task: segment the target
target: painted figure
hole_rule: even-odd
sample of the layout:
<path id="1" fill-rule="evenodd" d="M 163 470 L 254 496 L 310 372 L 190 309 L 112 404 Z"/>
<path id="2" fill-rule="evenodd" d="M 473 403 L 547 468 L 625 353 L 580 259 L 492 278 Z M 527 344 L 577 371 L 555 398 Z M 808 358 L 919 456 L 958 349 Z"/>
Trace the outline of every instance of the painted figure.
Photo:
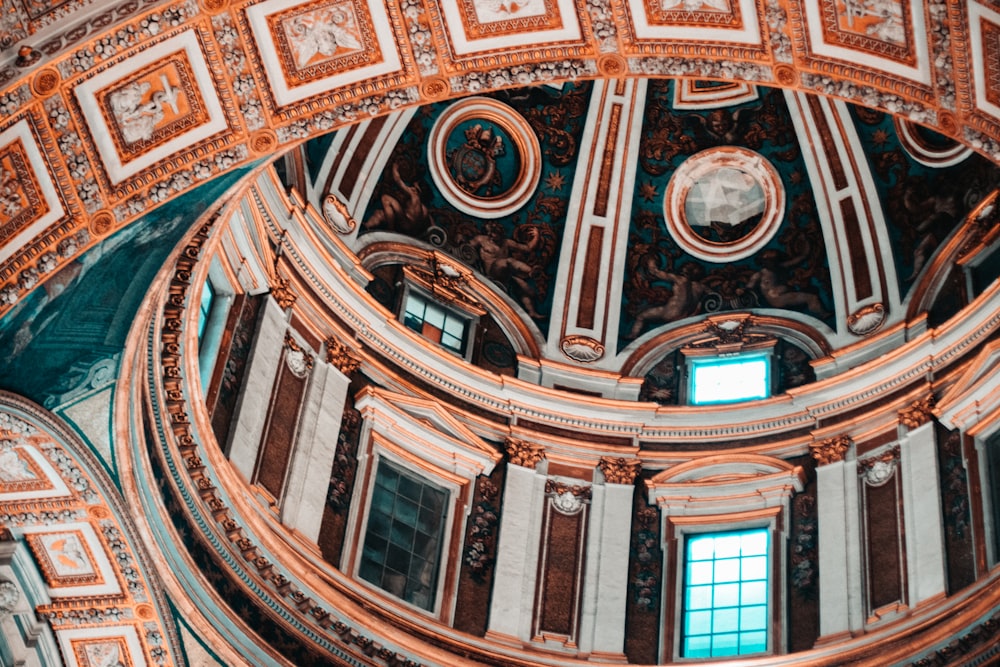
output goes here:
<path id="1" fill-rule="evenodd" d="M 489 221 L 484 226 L 484 233 L 478 234 L 470 240 L 470 246 L 477 252 L 484 273 L 491 278 L 502 283 L 508 280 L 514 283 L 519 292 L 521 303 L 531 318 L 542 318 L 535 308 L 534 301 L 538 296 L 529 279 L 535 267 L 520 258 L 535 252 L 541 241 L 539 230 L 532 225 L 526 229 L 527 241 L 522 243 L 514 239 L 505 237 L 502 225 L 494 221 Z"/>
<path id="2" fill-rule="evenodd" d="M 409 184 L 403 181 L 399 173 L 398 164 L 394 163 L 391 169 L 393 180 L 402 196 L 398 198 L 390 194 L 383 194 L 381 198 L 382 208 L 375 211 L 369 219 L 362 225 L 367 229 L 384 228 L 388 230 L 417 236 L 432 225 L 430 214 L 427 208 L 420 199 L 421 191 L 417 183 Z"/>
<path id="3" fill-rule="evenodd" d="M 760 261 L 761 268 L 751 276 L 746 288 L 751 289 L 759 286 L 760 291 L 766 302 L 771 306 L 777 308 L 783 308 L 804 307 L 822 319 L 830 315 L 824 308 L 818 295 L 808 292 L 797 291 L 791 288 L 781 276 L 782 270 L 794 265 L 798 260 L 781 262 L 782 253 L 775 250 L 766 250 L 761 254 Z"/>
<path id="4" fill-rule="evenodd" d="M 695 314 L 698 310 L 700 302 L 707 290 L 700 280 L 704 277 L 704 270 L 701 265 L 694 262 L 687 262 L 676 272 L 665 271 L 657 266 L 655 259 L 651 258 L 646 263 L 646 271 L 654 278 L 672 283 L 673 291 L 666 303 L 649 307 L 638 314 L 629 334 L 629 338 L 638 337 L 647 321 L 671 322 Z"/>

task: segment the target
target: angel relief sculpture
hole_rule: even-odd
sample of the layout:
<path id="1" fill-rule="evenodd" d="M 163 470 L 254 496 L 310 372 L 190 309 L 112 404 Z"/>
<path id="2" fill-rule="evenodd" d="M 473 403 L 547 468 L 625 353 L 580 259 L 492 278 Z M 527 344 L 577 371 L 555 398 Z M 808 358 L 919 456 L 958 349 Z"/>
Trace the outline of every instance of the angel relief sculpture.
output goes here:
<path id="1" fill-rule="evenodd" d="M 111 93 L 108 100 L 111 113 L 126 143 L 131 144 L 152 139 L 156 128 L 165 118 L 165 107 L 169 107 L 175 116 L 179 114 L 179 101 L 182 91 L 171 84 L 166 75 L 159 75 L 160 89 L 152 90 L 153 84 L 148 81 L 134 81 Z"/>
<path id="2" fill-rule="evenodd" d="M 344 51 L 357 51 L 363 49 L 354 19 L 350 12 L 335 7 L 319 9 L 297 15 L 285 23 L 284 30 L 294 55 L 297 68 L 302 69 L 315 61 L 328 59 Z"/>

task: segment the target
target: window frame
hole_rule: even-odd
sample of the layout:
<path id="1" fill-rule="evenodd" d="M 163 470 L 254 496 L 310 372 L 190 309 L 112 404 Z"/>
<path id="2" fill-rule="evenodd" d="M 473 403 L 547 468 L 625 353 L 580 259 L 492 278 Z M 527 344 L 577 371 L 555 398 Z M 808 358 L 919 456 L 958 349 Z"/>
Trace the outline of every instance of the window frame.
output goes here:
<path id="1" fill-rule="evenodd" d="M 470 362 L 477 332 L 479 316 L 457 307 L 453 303 L 440 300 L 429 291 L 410 281 L 406 281 L 397 311 L 397 319 L 406 330 L 433 344 L 438 348 L 450 354 Z M 459 352 L 427 337 L 421 333 L 409 327 L 406 323 L 407 306 L 412 295 L 422 300 L 427 304 L 436 305 L 455 318 L 463 321 L 465 328 L 462 350 Z"/>
<path id="2" fill-rule="evenodd" d="M 677 517 L 671 517 L 670 521 L 675 531 L 677 573 L 675 602 L 674 638 L 673 657 L 675 661 L 691 661 L 729 659 L 774 655 L 775 627 L 775 600 L 778 596 L 775 587 L 775 556 L 777 517 L 778 511 L 774 510 L 767 516 L 747 517 L 743 522 L 727 520 L 720 524 L 705 523 L 706 517 L 698 517 L 695 523 L 679 522 Z M 683 656 L 686 636 L 684 629 L 687 606 L 687 553 L 689 540 L 693 537 L 712 535 L 718 536 L 764 529 L 767 539 L 767 554 L 766 643 L 764 651 L 705 656 Z"/>
<path id="3" fill-rule="evenodd" d="M 773 457 L 754 454 L 724 454 L 691 460 L 664 470 L 646 482 L 648 503 L 660 509 L 663 585 L 659 663 L 688 662 L 783 654 L 787 651 L 788 553 L 788 535 L 792 496 L 805 490 L 806 475 L 803 468 Z M 769 538 L 768 632 L 766 651 L 742 656 L 720 656 L 716 658 L 682 657 L 682 629 L 685 588 L 684 570 L 686 539 L 689 535 L 737 531 L 767 527 Z"/>
<path id="4" fill-rule="evenodd" d="M 379 452 L 374 459 L 371 470 L 371 479 L 368 489 L 363 529 L 359 532 L 358 551 L 354 575 L 357 580 L 376 588 L 410 607 L 426 612 L 434 613 L 438 610 L 441 600 L 443 572 L 442 565 L 446 556 L 445 549 L 450 526 L 453 519 L 454 500 L 456 491 L 444 486 L 437 479 L 428 479 L 427 475 L 413 469 L 389 454 Z M 445 497 L 442 506 L 438 529 L 439 541 L 434 565 L 436 569 L 432 591 L 432 602 L 428 608 L 396 595 L 377 583 L 362 576 L 361 569 L 365 560 L 364 552 L 368 541 L 369 529 L 379 473 L 384 465 L 393 469 L 401 476 L 406 476 L 443 493 Z M 396 514 L 390 514 L 388 518 L 394 518 Z"/>
<path id="5" fill-rule="evenodd" d="M 471 506 L 478 476 L 490 474 L 502 458 L 497 450 L 433 402 L 368 386 L 359 392 L 354 407 L 361 413 L 363 421 L 358 450 L 358 465 L 339 568 L 342 573 L 370 592 L 369 600 L 418 620 L 431 617 L 449 626 L 453 621 L 455 601 L 468 516 L 462 509 Z M 429 610 L 411 603 L 360 577 L 359 573 L 378 467 L 383 458 L 407 472 L 448 492 L 440 558 L 433 604 Z"/>
<path id="6" fill-rule="evenodd" d="M 704 349 L 685 348 L 681 350 L 683 374 L 681 385 L 681 403 L 693 407 L 706 407 L 743 404 L 774 397 L 776 387 L 776 378 L 774 358 L 774 347 L 777 341 L 773 341 L 765 347 L 745 348 L 730 352 L 716 348 Z M 761 397 L 740 398 L 729 400 L 717 400 L 694 403 L 695 388 L 695 371 L 698 366 L 708 366 L 711 362 L 734 363 L 740 360 L 752 360 L 763 358 L 766 363 L 766 395 Z"/>

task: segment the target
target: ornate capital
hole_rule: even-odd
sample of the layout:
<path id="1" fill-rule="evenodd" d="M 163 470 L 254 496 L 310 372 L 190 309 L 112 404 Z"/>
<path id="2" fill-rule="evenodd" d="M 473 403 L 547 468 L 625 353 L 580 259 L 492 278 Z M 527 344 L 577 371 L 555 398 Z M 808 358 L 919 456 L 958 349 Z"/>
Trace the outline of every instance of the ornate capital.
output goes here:
<path id="1" fill-rule="evenodd" d="M 637 475 L 641 469 L 641 461 L 632 459 L 609 457 L 602 457 L 599 462 L 599 466 L 604 476 L 606 482 L 613 484 L 633 484 Z"/>
<path id="2" fill-rule="evenodd" d="M 326 339 L 326 356 L 327 362 L 336 367 L 342 373 L 348 376 L 355 372 L 360 366 L 360 360 L 352 354 L 348 348 L 333 337 Z"/>
<path id="3" fill-rule="evenodd" d="M 929 394 L 924 398 L 916 401 L 906 408 L 899 411 L 899 420 L 901 424 L 909 429 L 915 429 L 932 420 L 935 401 L 933 394 Z"/>
<path id="4" fill-rule="evenodd" d="M 297 295 L 290 289 L 290 281 L 277 274 L 271 286 L 271 294 L 282 310 L 286 310 L 292 306 L 297 299 Z"/>
<path id="5" fill-rule="evenodd" d="M 524 467 L 534 469 L 537 465 L 545 456 L 544 447 L 521 440 L 513 438 L 507 438 L 505 442 L 505 448 L 508 454 L 510 463 Z"/>
<path id="6" fill-rule="evenodd" d="M 819 465 L 824 465 L 844 460 L 844 458 L 852 443 L 850 437 L 842 435 L 816 443 L 810 443 L 810 452 Z"/>

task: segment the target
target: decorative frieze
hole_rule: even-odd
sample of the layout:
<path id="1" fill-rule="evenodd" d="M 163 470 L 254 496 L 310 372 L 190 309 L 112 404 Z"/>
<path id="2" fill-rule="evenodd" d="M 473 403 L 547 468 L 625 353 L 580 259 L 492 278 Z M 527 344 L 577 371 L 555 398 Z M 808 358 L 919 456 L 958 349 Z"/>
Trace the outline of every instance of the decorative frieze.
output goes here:
<path id="1" fill-rule="evenodd" d="M 536 468 L 537 464 L 545 457 L 545 451 L 543 446 L 512 438 L 507 438 L 505 442 L 505 448 L 509 458 L 509 462 L 515 465 L 533 469 Z"/>
<path id="2" fill-rule="evenodd" d="M 832 463 L 843 461 L 852 443 L 849 436 L 841 435 L 821 441 L 817 443 L 810 443 L 810 452 L 819 465 L 826 465 Z"/>

